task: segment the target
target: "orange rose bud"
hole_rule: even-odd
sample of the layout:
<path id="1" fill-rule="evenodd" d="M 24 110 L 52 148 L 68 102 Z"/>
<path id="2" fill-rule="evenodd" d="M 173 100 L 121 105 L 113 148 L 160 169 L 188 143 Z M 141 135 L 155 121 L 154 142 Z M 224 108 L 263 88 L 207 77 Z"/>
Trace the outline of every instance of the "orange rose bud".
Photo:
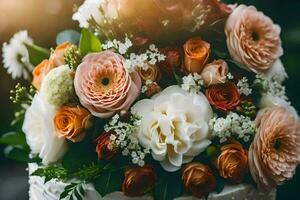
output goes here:
<path id="1" fill-rule="evenodd" d="M 220 84 L 212 85 L 206 89 L 205 93 L 208 100 L 210 104 L 214 106 L 216 108 L 221 110 L 225 112 L 231 111 L 232 110 L 239 105 L 240 101 L 240 95 L 237 88 L 235 84 L 231 82 L 227 82 L 223 84 Z"/>
<path id="2" fill-rule="evenodd" d="M 72 44 L 68 42 L 64 42 L 63 44 L 58 45 L 54 51 L 51 55 L 50 57 L 50 61 L 52 61 L 54 65 L 54 66 L 59 67 L 57 66 L 65 65 L 64 55 L 67 49 L 68 49 L 73 46 L 72 45 Z"/>
<path id="3" fill-rule="evenodd" d="M 210 54 L 210 44 L 198 38 L 194 38 L 187 41 L 183 46 L 185 55 L 184 60 L 184 71 L 188 73 L 198 73 L 200 74 L 207 62 Z"/>
<path id="4" fill-rule="evenodd" d="M 91 116 L 89 112 L 85 109 L 79 106 L 72 107 L 70 106 L 64 106 L 60 108 L 60 109 L 56 114 L 54 118 L 54 122 L 56 131 L 59 136 L 62 136 L 72 141 L 73 142 L 79 142 L 83 140 L 86 134 L 86 129 L 88 129 L 91 125 L 91 121 L 90 123 Z"/>
<path id="5" fill-rule="evenodd" d="M 168 75 L 173 75 L 174 72 L 180 67 L 181 63 L 181 54 L 179 49 L 175 48 L 174 48 L 168 47 L 170 48 L 166 48 L 160 49 L 160 52 L 167 57 L 165 59 L 163 62 L 159 63 L 159 66 L 162 71 Z"/>
<path id="6" fill-rule="evenodd" d="M 118 150 L 112 143 L 111 139 L 110 138 L 112 134 L 113 136 L 113 132 L 103 132 L 96 140 L 96 151 L 100 160 L 110 160 L 117 154 Z"/>
<path id="7" fill-rule="evenodd" d="M 40 64 L 35 67 L 32 73 L 33 75 L 33 79 L 32 84 L 36 89 L 40 90 L 42 83 L 47 74 L 55 67 L 52 61 L 50 61 L 46 59 L 47 60 L 43 60 Z"/>
<path id="8" fill-rule="evenodd" d="M 213 191 L 216 188 L 217 182 L 210 168 L 206 165 L 199 163 L 190 163 L 185 166 L 183 170 L 182 177 L 183 183 L 187 191 L 196 197 L 201 198 L 206 195 Z"/>
<path id="9" fill-rule="evenodd" d="M 160 75 L 160 71 L 157 65 L 148 65 L 148 69 L 146 70 L 145 70 L 141 68 L 139 68 L 138 72 L 141 78 L 141 79 L 144 83 L 148 80 L 152 81 L 153 82 L 154 82 L 160 79 L 161 73 Z"/>
<path id="10" fill-rule="evenodd" d="M 223 178 L 228 179 L 237 183 L 241 183 L 248 168 L 248 152 L 244 149 L 243 148 L 241 144 L 236 141 L 232 143 L 228 144 L 221 147 L 221 153 L 217 159 L 216 164 L 217 170 L 218 168 L 219 173 Z"/>
<path id="11" fill-rule="evenodd" d="M 142 196 L 152 189 L 154 185 L 157 178 L 153 167 L 148 165 L 144 165 L 146 166 L 133 168 L 126 170 L 125 174 L 125 178 L 122 185 L 122 190 L 125 195 L 131 197 L 137 197 Z"/>

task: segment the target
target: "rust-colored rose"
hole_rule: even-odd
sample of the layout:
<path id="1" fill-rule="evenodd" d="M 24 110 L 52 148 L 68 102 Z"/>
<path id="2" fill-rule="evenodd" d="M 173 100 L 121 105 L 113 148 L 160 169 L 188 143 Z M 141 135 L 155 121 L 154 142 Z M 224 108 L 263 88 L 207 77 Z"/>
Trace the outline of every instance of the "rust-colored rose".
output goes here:
<path id="1" fill-rule="evenodd" d="M 184 60 L 184 70 L 188 73 L 198 73 L 200 74 L 207 62 L 210 54 L 210 44 L 198 38 L 194 38 L 189 40 L 184 44 L 184 51 L 185 55 Z"/>
<path id="2" fill-rule="evenodd" d="M 54 65 L 54 66 L 59 67 L 57 66 L 65 65 L 64 55 L 67 50 L 68 49 L 73 46 L 72 45 L 72 44 L 68 42 L 65 42 L 65 43 L 58 45 L 54 51 L 51 55 L 50 57 L 50 61 L 52 61 Z"/>
<path id="3" fill-rule="evenodd" d="M 148 165 L 146 165 L 142 167 L 133 168 L 126 170 L 125 174 L 125 178 L 122 185 L 122 190 L 125 195 L 131 197 L 137 197 L 142 196 L 152 189 L 155 183 L 156 179 L 156 175 L 153 167 Z"/>
<path id="4" fill-rule="evenodd" d="M 51 60 L 50 62 L 47 58 L 40 63 L 40 64 L 35 67 L 32 73 L 33 75 L 33 79 L 32 84 L 36 89 L 40 90 L 42 83 L 45 77 L 49 72 L 51 70 L 54 68 L 55 68 L 55 66 Z"/>
<path id="5" fill-rule="evenodd" d="M 233 143 L 227 144 L 221 147 L 221 153 L 217 159 L 216 166 L 218 170 L 220 175 L 224 178 L 238 183 L 242 182 L 243 179 L 246 172 L 248 168 L 248 152 L 244 149 L 243 148 L 241 144 L 235 141 Z"/>
<path id="6" fill-rule="evenodd" d="M 150 97 L 157 93 L 161 91 L 161 87 L 155 82 L 150 83 L 152 84 L 147 85 L 147 91 L 145 93 L 146 97 Z"/>
<path id="7" fill-rule="evenodd" d="M 199 198 L 201 198 L 206 195 L 213 191 L 216 187 L 217 183 L 215 178 L 210 168 L 206 165 L 199 163 L 191 163 L 187 165 L 186 165 L 183 172 L 182 177 L 183 183 L 187 191 L 193 195 Z"/>
<path id="8" fill-rule="evenodd" d="M 202 77 L 206 86 L 208 86 L 221 83 L 225 83 L 227 74 L 228 74 L 228 67 L 227 63 L 223 60 L 219 59 L 221 60 L 216 60 L 211 63 L 207 64 L 204 68 L 201 74 Z"/>
<path id="9" fill-rule="evenodd" d="M 160 75 L 160 71 L 157 65 L 150 65 L 149 63 L 147 71 L 141 68 L 139 68 L 138 72 L 141 78 L 141 79 L 144 83 L 148 80 L 153 81 L 151 82 L 155 82 L 155 81 L 159 80 L 161 73 Z"/>
<path id="10" fill-rule="evenodd" d="M 116 154 L 118 150 L 111 141 L 110 137 L 113 135 L 113 132 L 103 132 L 96 140 L 96 151 L 100 160 L 111 160 Z"/>
<path id="11" fill-rule="evenodd" d="M 60 108 L 60 109 L 56 114 L 54 118 L 54 122 L 57 134 L 66 138 L 72 141 L 73 142 L 79 142 L 83 140 L 86 134 L 86 130 L 90 127 L 91 123 L 90 118 L 91 120 L 91 116 L 89 112 L 85 109 L 79 106 L 73 106 L 75 107 L 68 106 L 64 106 Z"/>
<path id="12" fill-rule="evenodd" d="M 223 84 L 220 84 L 212 85 L 206 89 L 205 93 L 208 100 L 210 104 L 214 106 L 216 108 L 226 112 L 229 111 L 233 110 L 235 107 L 239 105 L 240 101 L 240 95 L 237 88 L 235 84 L 231 82 L 227 82 Z"/>
<path id="13" fill-rule="evenodd" d="M 160 63 L 159 66 L 162 71 L 163 72 L 168 75 L 173 75 L 174 72 L 180 67 L 181 63 L 181 54 L 179 49 L 177 48 L 167 47 L 169 48 L 164 48 L 160 49 L 160 52 L 164 55 L 166 56 L 165 60 Z"/>

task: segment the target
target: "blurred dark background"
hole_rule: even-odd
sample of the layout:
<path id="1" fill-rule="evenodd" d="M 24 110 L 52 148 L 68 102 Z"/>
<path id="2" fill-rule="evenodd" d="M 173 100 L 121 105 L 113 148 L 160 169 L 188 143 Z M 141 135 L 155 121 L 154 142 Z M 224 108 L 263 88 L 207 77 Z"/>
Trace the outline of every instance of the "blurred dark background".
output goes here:
<path id="1" fill-rule="evenodd" d="M 34 40 L 36 44 L 46 47 L 51 47 L 55 46 L 55 37 L 58 32 L 68 28 L 77 28 L 77 23 L 71 20 L 73 4 L 79 5 L 84 0 L 4 0 L 0 0 L 0 44 L 8 40 L 12 36 L 14 32 L 25 29 L 28 30 L 29 34 Z M 294 0 L 242 0 L 238 3 L 243 3 L 249 5 L 254 5 L 260 10 L 270 17 L 282 27 L 282 35 L 284 53 L 282 60 L 289 75 L 289 79 L 285 82 L 287 89 L 288 96 L 299 113 L 300 111 L 300 17 L 300 1 Z M 0 146 L 0 200 L 24 200 L 28 199 L 27 190 L 28 192 L 26 165 L 10 161 L 4 158 L 2 151 L 3 147 Z M 19 80 L 12 80 L 0 63 L 0 134 L 10 131 L 10 122 L 13 117 L 13 106 L 9 100 L 9 92 Z M 300 167 L 298 169 L 294 179 L 278 189 L 278 199 L 299 199 L 298 190 L 300 187 Z M 238 2 L 231 0 L 224 0 L 224 2 Z M 0 62 L 2 56 L 0 51 Z"/>

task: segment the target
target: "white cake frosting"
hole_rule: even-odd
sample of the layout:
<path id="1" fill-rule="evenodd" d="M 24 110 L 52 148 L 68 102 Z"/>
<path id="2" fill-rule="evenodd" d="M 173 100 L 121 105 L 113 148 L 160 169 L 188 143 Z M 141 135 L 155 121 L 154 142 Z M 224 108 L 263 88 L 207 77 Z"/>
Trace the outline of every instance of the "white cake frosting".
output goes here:
<path id="1" fill-rule="evenodd" d="M 207 200 L 262 200 L 276 200 L 276 189 L 268 194 L 257 191 L 252 185 L 242 184 L 232 186 L 230 185 L 225 186 L 221 193 L 212 193 L 208 196 Z M 59 196 L 64 191 L 64 187 L 68 184 L 60 181 L 54 180 L 44 183 L 44 178 L 36 176 L 29 176 L 29 183 L 30 187 L 29 192 L 29 200 L 59 200 Z M 149 196 L 140 197 L 136 198 L 131 198 L 126 196 L 121 192 L 114 192 L 103 197 L 97 192 L 92 184 L 85 185 L 85 189 L 86 193 L 84 200 L 153 200 L 153 198 Z M 175 199 L 178 200 L 198 200 L 200 199 L 195 197 L 189 196 L 184 196 Z M 31 163 L 28 169 L 30 175 L 38 166 Z"/>

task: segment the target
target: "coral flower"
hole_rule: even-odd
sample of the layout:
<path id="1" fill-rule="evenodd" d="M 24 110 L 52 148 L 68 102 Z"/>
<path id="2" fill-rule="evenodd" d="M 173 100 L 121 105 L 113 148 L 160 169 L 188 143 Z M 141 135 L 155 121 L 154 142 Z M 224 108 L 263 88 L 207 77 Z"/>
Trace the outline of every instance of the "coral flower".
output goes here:
<path id="1" fill-rule="evenodd" d="M 85 57 L 82 63 L 78 67 L 75 76 L 74 84 L 76 93 L 80 100 L 81 104 L 89 110 L 94 116 L 102 118 L 108 118 L 116 113 L 124 110 L 128 110 L 131 105 L 140 94 L 141 84 L 141 80 L 137 72 L 130 73 L 126 70 L 124 59 L 121 55 L 108 51 L 90 54 Z"/>
<path id="2" fill-rule="evenodd" d="M 270 109 L 259 115 L 256 120 L 258 129 L 257 133 L 249 150 L 249 168 L 252 176 L 260 188 L 269 191 L 289 179 L 291 179 L 300 160 L 300 126 L 297 114 L 289 108 L 281 107 L 275 107 Z"/>
<path id="3" fill-rule="evenodd" d="M 227 43 L 228 49 L 233 59 L 237 62 L 241 64 L 241 66 L 254 72 L 259 73 L 264 72 L 271 68 L 275 62 L 283 53 L 281 45 L 280 32 L 281 31 L 279 26 L 274 24 L 272 20 L 261 12 L 258 12 L 255 7 L 251 6 L 239 5 L 233 12 L 229 17 L 226 24 L 225 28 L 225 32 L 227 37 Z"/>

